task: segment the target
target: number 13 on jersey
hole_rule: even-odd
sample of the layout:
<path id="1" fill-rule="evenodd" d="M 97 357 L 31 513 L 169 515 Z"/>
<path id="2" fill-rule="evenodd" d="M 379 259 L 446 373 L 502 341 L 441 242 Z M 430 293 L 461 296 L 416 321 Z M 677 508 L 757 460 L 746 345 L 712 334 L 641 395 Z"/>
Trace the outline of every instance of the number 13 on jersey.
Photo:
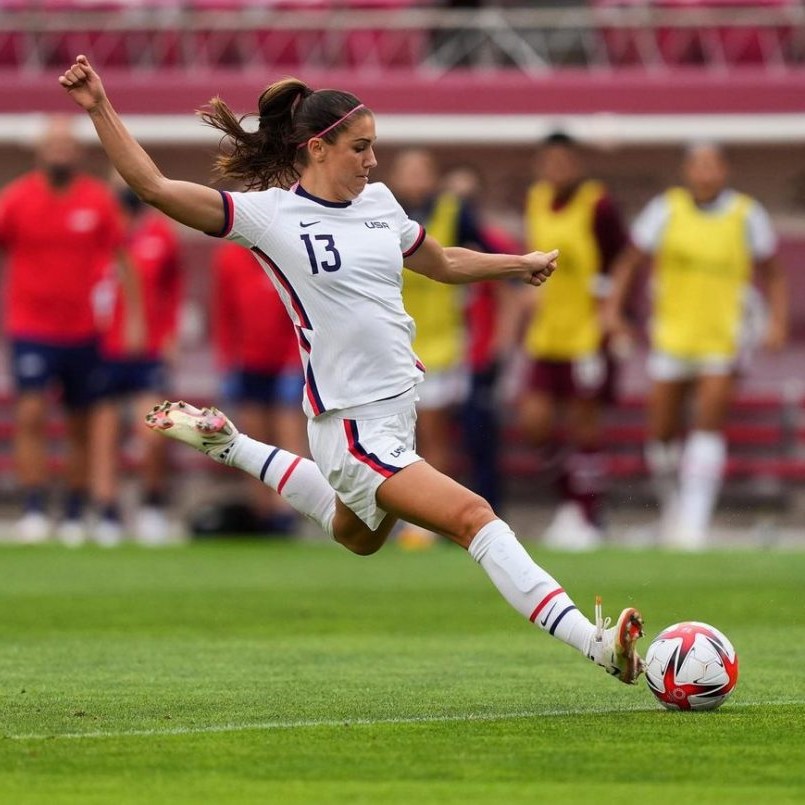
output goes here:
<path id="1" fill-rule="evenodd" d="M 312 235 L 306 233 L 299 235 L 304 243 L 311 266 L 312 274 L 317 275 L 320 269 L 327 272 L 335 272 L 341 268 L 341 256 L 335 245 L 333 236 L 329 234 L 322 234 Z"/>

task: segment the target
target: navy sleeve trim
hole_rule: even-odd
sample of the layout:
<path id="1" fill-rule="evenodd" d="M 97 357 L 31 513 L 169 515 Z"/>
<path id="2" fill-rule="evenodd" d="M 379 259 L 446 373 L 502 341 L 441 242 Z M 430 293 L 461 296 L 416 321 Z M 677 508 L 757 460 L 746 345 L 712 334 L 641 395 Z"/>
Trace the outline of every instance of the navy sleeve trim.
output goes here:
<path id="1" fill-rule="evenodd" d="M 409 257 L 416 252 L 423 242 L 426 236 L 426 231 L 424 227 L 420 226 L 420 231 L 418 236 L 414 243 L 407 251 L 403 252 L 403 257 L 405 258 Z"/>
<path id="2" fill-rule="evenodd" d="M 224 223 L 222 229 L 218 232 L 212 232 L 204 233 L 212 237 L 221 238 L 226 237 L 231 231 L 234 219 L 234 204 L 231 196 L 227 191 L 218 190 L 222 198 L 224 217 Z"/>

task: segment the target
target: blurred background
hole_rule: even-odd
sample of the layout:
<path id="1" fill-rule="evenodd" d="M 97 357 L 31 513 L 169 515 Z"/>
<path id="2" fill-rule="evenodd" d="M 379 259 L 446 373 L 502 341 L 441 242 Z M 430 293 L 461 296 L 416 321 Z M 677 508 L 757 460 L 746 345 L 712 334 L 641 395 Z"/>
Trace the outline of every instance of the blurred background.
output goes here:
<path id="1" fill-rule="evenodd" d="M 683 147 L 694 140 L 722 143 L 731 168 L 730 185 L 758 200 L 768 212 L 779 241 L 777 252 L 788 282 L 789 338 L 782 350 L 758 353 L 740 381 L 725 426 L 728 448 L 723 488 L 709 534 L 712 544 L 804 545 L 805 533 L 805 8 L 799 0 L 570 0 L 502 2 L 388 0 L 185 0 L 0 0 L 0 187 L 8 187 L 35 166 L 34 156 L 53 115 L 75 115 L 74 134 L 84 148 L 82 168 L 115 191 L 89 121 L 76 113 L 56 79 L 79 52 L 89 55 L 114 104 L 163 171 L 173 177 L 208 183 L 218 138 L 193 113 L 218 94 L 238 113 L 249 113 L 265 85 L 290 74 L 316 87 L 340 87 L 354 93 L 377 114 L 377 180 L 388 181 L 394 160 L 412 147 L 428 149 L 441 179 L 460 167 L 474 175 L 471 205 L 483 224 L 523 249 L 528 237 L 523 216 L 529 187 L 537 180 L 539 143 L 560 129 L 581 147 L 586 174 L 604 183 L 628 226 L 651 199 L 679 181 Z M 122 471 L 116 486 L 86 496 L 72 512 L 86 524 L 86 534 L 62 535 L 70 545 L 89 540 L 107 513 L 121 525 L 96 538 L 103 545 L 134 538 L 148 545 L 219 533 L 263 531 L 317 536 L 275 502 L 262 500 L 237 473 L 180 447 L 157 458 L 161 487 L 143 474 L 148 450 L 134 393 L 115 396 L 124 427 L 115 426 L 113 446 Z M 228 312 L 220 310 L 214 266 L 220 242 L 176 226 L 179 281 L 160 294 L 176 296 L 175 335 L 164 349 L 171 398 L 219 404 L 234 418 L 249 402 L 233 392 L 226 333 Z M 646 371 L 645 283 L 634 290 L 635 340 L 618 354 L 618 393 L 601 414 L 606 511 L 604 542 L 649 545 L 658 510 L 643 453 L 650 381 Z M 499 507 L 523 539 L 541 539 L 558 506 L 555 460 L 524 437 L 517 411 L 523 375 L 517 333 L 504 354 L 491 391 L 499 422 Z M 27 504 L 13 447 L 19 409 L 8 342 L 0 366 L 0 510 L 4 540 L 33 542 L 52 537 L 18 531 Z M 66 423 L 63 393 L 48 390 L 44 425 L 46 474 L 34 484 L 46 498 L 37 505 L 55 522 L 72 490 L 64 479 Z M 469 478 L 472 464 L 459 410 L 464 400 L 454 400 L 446 460 L 458 477 Z M 300 415 L 285 412 L 279 444 L 305 438 Z M 144 508 L 161 512 L 166 519 L 150 530 L 138 518 Z M 11 249 L 0 241 L 0 267 Z"/>

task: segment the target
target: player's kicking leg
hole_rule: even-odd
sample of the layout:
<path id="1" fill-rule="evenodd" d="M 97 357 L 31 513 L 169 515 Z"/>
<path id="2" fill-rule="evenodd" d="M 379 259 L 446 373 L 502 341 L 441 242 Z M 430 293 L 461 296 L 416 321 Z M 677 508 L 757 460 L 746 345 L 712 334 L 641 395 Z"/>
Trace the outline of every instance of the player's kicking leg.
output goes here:
<path id="1" fill-rule="evenodd" d="M 478 529 L 473 539 L 456 539 L 484 569 L 505 599 L 535 625 L 576 649 L 624 683 L 634 684 L 644 667 L 637 653 L 636 642 L 642 635 L 643 619 L 635 608 L 624 609 L 613 627 L 602 616 L 600 599 L 596 601 L 595 624 L 583 616 L 557 582 L 532 560 L 503 521 L 495 519 Z M 298 510 L 317 522 L 332 537 L 336 495 L 313 462 L 244 437 L 223 413 L 214 408 L 199 409 L 185 403 L 166 403 L 154 408 L 145 419 L 149 427 L 195 448 L 221 463 L 237 467 L 259 478 L 283 495 Z M 446 508 L 443 504 L 460 486 L 425 463 L 418 462 L 399 472 L 394 478 L 401 480 L 404 474 L 422 476 L 427 489 L 441 501 L 438 510 Z M 378 497 L 385 510 L 398 515 L 398 508 L 405 514 L 410 506 L 393 506 L 395 482 L 389 480 L 382 485 Z M 450 521 L 432 525 L 452 538 Z M 412 487 L 405 481 L 408 498 Z M 414 497 L 419 503 L 423 495 Z M 430 519 L 423 514 L 419 519 Z"/>
<path id="2" fill-rule="evenodd" d="M 291 506 L 318 524 L 329 536 L 333 536 L 333 522 L 336 511 L 336 495 L 313 461 L 273 446 L 264 444 L 240 433 L 224 413 L 213 407 L 199 409 L 187 403 L 166 401 L 152 409 L 146 417 L 146 423 L 151 429 L 199 450 L 218 462 L 241 469 L 277 491 Z"/>

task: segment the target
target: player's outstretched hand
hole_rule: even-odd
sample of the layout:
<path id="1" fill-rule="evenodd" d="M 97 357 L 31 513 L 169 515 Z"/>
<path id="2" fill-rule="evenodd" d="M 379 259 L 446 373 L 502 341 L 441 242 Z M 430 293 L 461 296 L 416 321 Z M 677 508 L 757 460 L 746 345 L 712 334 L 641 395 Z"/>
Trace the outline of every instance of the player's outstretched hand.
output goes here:
<path id="1" fill-rule="evenodd" d="M 80 54 L 73 65 L 59 77 L 59 82 L 78 105 L 86 111 L 90 111 L 103 101 L 106 97 L 101 80 L 90 64 L 86 56 Z"/>
<path id="2" fill-rule="evenodd" d="M 525 256 L 528 262 L 527 271 L 523 279 L 527 283 L 534 286 L 538 286 L 544 283 L 551 275 L 556 270 L 559 251 L 555 249 L 549 252 L 533 252 Z"/>

